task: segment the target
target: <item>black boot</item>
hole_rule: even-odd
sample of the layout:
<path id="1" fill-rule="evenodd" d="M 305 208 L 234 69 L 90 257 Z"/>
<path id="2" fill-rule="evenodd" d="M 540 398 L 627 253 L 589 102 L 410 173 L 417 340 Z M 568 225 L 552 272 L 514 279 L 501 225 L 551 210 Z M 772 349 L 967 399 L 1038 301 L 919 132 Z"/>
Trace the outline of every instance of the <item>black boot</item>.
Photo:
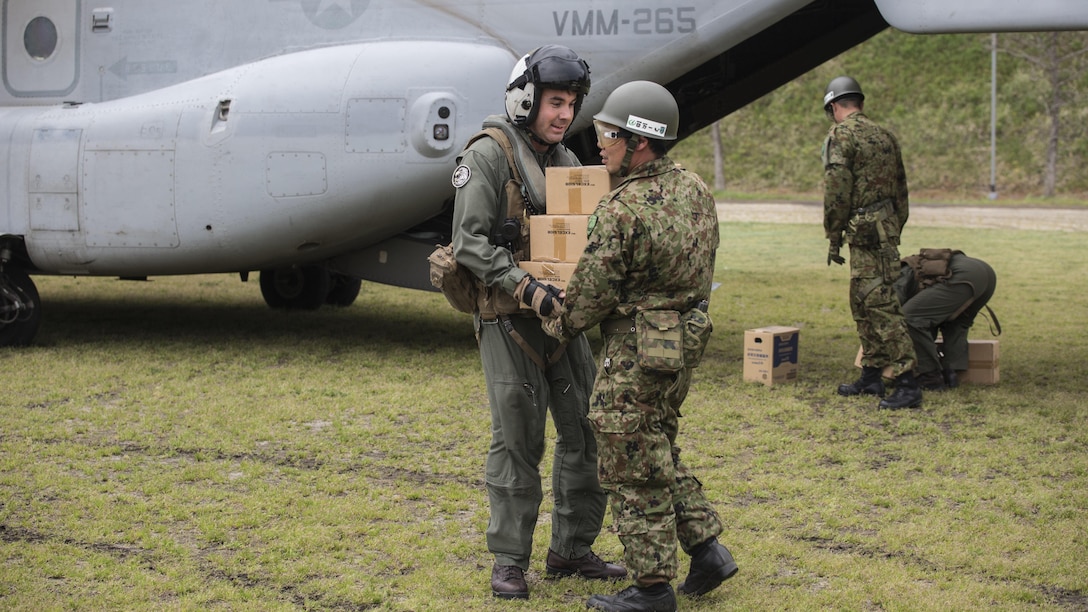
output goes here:
<path id="1" fill-rule="evenodd" d="M 864 366 L 862 369 L 862 374 L 860 378 L 853 383 L 847 384 L 841 384 L 838 388 L 838 394 L 845 396 L 850 396 L 862 394 L 870 394 L 883 397 L 885 393 L 881 372 L 881 368 Z"/>
<path id="2" fill-rule="evenodd" d="M 616 612 L 675 612 L 677 608 L 677 603 L 672 586 L 664 582 L 648 587 L 631 586 L 614 595 L 593 595 L 586 603 L 586 608 Z"/>
<path id="3" fill-rule="evenodd" d="M 918 375 L 916 379 L 921 388 L 927 391 L 942 391 L 946 389 L 946 380 L 943 372 L 937 370 L 933 370 Z"/>
<path id="4" fill-rule="evenodd" d="M 738 567 L 728 549 L 714 538 L 710 539 L 692 548 L 691 553 L 691 562 L 688 575 L 685 581 L 679 585 L 678 589 L 682 594 L 692 596 L 701 596 L 716 588 L 724 581 L 730 578 L 737 573 Z"/>
<path id="5" fill-rule="evenodd" d="M 922 392 L 912 372 L 907 371 L 895 378 L 896 389 L 888 398 L 882 400 L 879 404 L 879 408 L 897 410 L 895 409 L 920 407 L 922 400 Z"/>
<path id="6" fill-rule="evenodd" d="M 955 388 L 959 386 L 959 382 L 958 375 L 956 370 L 946 368 L 942 372 L 947 388 L 951 389 Z"/>

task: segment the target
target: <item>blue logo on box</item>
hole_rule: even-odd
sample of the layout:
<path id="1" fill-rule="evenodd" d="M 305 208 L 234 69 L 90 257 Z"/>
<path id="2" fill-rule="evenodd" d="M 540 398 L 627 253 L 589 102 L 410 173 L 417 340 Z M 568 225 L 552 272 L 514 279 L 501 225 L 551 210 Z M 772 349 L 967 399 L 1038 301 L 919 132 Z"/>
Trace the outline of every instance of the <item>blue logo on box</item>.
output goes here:
<path id="1" fill-rule="evenodd" d="M 776 337 L 773 355 L 773 367 L 777 367 L 784 363 L 798 363 L 798 350 L 799 333 L 793 333 L 788 338 L 784 337 Z"/>

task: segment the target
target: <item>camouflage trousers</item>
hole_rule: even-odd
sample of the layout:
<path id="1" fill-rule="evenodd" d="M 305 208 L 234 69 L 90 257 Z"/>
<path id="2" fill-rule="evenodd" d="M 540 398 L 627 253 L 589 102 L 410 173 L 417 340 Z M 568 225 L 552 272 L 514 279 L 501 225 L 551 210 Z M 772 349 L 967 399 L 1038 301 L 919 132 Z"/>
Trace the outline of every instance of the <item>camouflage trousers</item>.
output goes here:
<path id="1" fill-rule="evenodd" d="M 896 377 L 915 368 L 916 358 L 914 347 L 903 312 L 893 285 L 899 275 L 901 266 L 898 249 L 893 246 L 870 248 L 850 245 L 850 305 L 863 351 L 862 366 L 882 368 L 891 365 L 891 376 Z"/>
<path id="2" fill-rule="evenodd" d="M 680 416 L 679 407 L 690 383 L 690 368 L 680 375 L 642 371 L 636 363 L 635 334 L 606 335 L 590 406 L 589 419 L 597 442 L 599 481 L 608 494 L 615 530 L 625 549 L 624 561 L 635 582 L 644 585 L 675 580 L 678 570 L 677 545 L 687 551 L 722 532 L 721 520 L 704 495 L 700 482 L 680 459 L 680 449 L 676 444 Z"/>

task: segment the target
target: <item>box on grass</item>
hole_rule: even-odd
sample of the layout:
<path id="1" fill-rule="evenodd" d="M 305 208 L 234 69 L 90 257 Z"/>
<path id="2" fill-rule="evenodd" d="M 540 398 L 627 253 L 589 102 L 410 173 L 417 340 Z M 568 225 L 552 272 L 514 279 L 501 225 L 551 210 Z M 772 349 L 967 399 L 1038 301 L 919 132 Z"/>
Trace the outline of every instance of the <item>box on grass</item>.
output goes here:
<path id="1" fill-rule="evenodd" d="M 1000 381 L 999 360 L 999 340 L 968 340 L 968 370 L 960 374 L 958 379 L 961 383 L 984 384 L 996 384 Z M 943 342 L 939 340 L 937 344 L 937 351 L 943 354 Z"/>
<path id="2" fill-rule="evenodd" d="M 566 262 L 544 262 L 524 261 L 519 264 L 519 267 L 528 272 L 537 280 L 543 283 L 555 286 L 560 289 L 565 289 L 570 279 L 577 264 Z"/>
<path id="3" fill-rule="evenodd" d="M 745 331 L 744 341 L 744 356 L 743 377 L 744 381 L 759 382 L 769 386 L 797 380 L 799 369 L 799 328 L 783 326 L 768 326 Z"/>
<path id="4" fill-rule="evenodd" d="M 530 218 L 530 257 L 531 261 L 576 263 L 582 254 L 588 241 L 588 215 L 535 215 Z"/>
<path id="5" fill-rule="evenodd" d="M 611 178 L 604 165 L 569 167 L 549 167 L 545 169 L 546 181 L 547 215 L 565 214 L 588 215 L 592 214 L 601 198 L 611 191 Z"/>
<path id="6" fill-rule="evenodd" d="M 996 384 L 1000 381 L 999 360 L 999 340 L 968 340 L 968 370 L 960 374 L 958 379 L 961 383 L 984 384 Z M 862 367 L 863 348 L 859 347 L 855 362 L 856 367 Z M 891 366 L 886 366 L 881 373 L 885 379 L 891 378 Z M 938 339 L 936 343 L 938 353 L 943 354 L 943 341 Z"/>
<path id="7" fill-rule="evenodd" d="M 863 347 L 859 346 L 854 365 L 859 368 L 863 367 L 862 365 L 863 351 Z M 889 379 L 893 378 L 892 373 L 892 368 L 890 365 L 884 367 L 882 371 L 882 378 Z"/>

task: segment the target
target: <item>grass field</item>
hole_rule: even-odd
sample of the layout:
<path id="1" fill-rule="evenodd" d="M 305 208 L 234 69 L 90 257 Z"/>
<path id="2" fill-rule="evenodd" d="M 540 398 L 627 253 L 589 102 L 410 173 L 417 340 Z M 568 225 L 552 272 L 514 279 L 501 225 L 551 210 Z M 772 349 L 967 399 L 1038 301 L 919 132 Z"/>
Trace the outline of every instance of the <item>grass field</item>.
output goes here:
<path id="1" fill-rule="evenodd" d="M 144 284 L 85 278 L 36 277 L 46 313 L 35 347 L 0 350 L 4 373 L 0 401 L 0 608 L 7 610 L 298 610 L 581 610 L 588 595 L 625 586 L 543 579 L 550 503 L 543 506 L 529 578 L 533 598 L 524 604 L 494 601 L 487 586 L 492 563 L 482 535 L 489 517 L 481 474 L 489 438 L 488 407 L 469 317 L 451 311 L 439 295 L 368 284 L 352 308 L 287 314 L 266 309 L 255 283 L 223 275 L 152 279 Z M 1000 384 L 928 394 L 921 410 L 877 411 L 873 398 L 840 398 L 834 387 L 857 376 L 852 363 L 858 345 L 847 303 L 847 269 L 825 266 L 825 246 L 819 226 L 724 223 L 711 311 L 716 330 L 683 413 L 680 444 L 727 524 L 722 538 L 742 566 L 738 576 L 701 601 L 682 600 L 681 610 L 1082 610 L 1088 608 L 1088 271 L 1083 233 L 907 227 L 903 252 L 949 245 L 991 262 L 1000 277 L 992 305 L 1002 322 Z M 741 381 L 743 330 L 773 324 L 801 327 L 801 380 L 770 388 Z M 604 532 L 594 549 L 614 561 L 623 553 L 614 534 Z M 972 337 L 992 338 L 981 318 Z"/>

